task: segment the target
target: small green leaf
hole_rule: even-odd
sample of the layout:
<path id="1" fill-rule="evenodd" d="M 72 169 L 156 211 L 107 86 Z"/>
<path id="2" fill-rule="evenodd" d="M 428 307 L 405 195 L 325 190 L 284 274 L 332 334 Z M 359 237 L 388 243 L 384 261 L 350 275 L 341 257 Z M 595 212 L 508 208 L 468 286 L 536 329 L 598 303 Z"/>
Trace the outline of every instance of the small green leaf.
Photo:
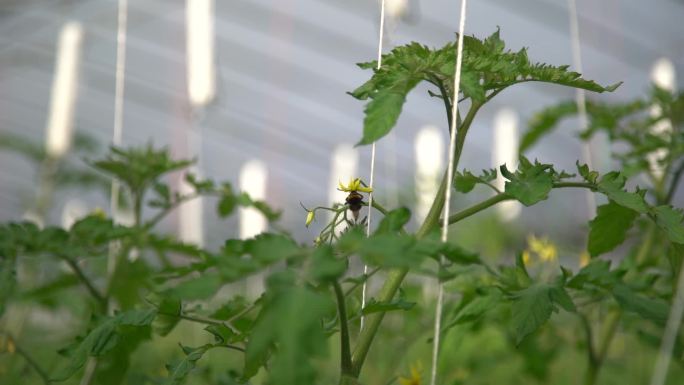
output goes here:
<path id="1" fill-rule="evenodd" d="M 167 369 L 169 373 L 168 378 L 165 384 L 170 385 L 180 385 L 188 375 L 196 366 L 197 361 L 210 349 L 214 347 L 212 344 L 207 344 L 196 348 L 191 348 L 180 345 L 186 356 L 176 364 L 167 366 Z"/>
<path id="2" fill-rule="evenodd" d="M 627 232 L 631 228 L 634 221 L 638 216 L 638 212 L 610 201 L 609 203 L 598 207 L 597 211 L 597 215 L 590 223 L 590 229 L 588 243 L 588 250 L 591 256 L 594 257 L 612 250 L 616 247 L 624 242 Z"/>
<path id="3" fill-rule="evenodd" d="M 537 163 L 526 168 L 522 167 L 514 174 L 507 169 L 505 164 L 500 166 L 500 170 L 503 176 L 509 180 L 505 183 L 505 192 L 525 205 L 530 206 L 540 201 L 547 199 L 549 193 L 553 187 L 554 177 L 551 166 Z M 524 164 L 521 157 L 521 166 Z"/>
<path id="4" fill-rule="evenodd" d="M 404 225 L 409 222 L 411 213 L 408 208 L 402 207 L 391 211 L 382 219 L 375 232 L 375 234 L 394 233 L 402 229 Z"/>
<path id="5" fill-rule="evenodd" d="M 153 330 L 161 336 L 166 336 L 173 330 L 180 320 L 181 308 L 182 310 L 181 300 L 169 298 L 164 298 L 158 306 L 158 314 L 153 323 Z"/>
<path id="6" fill-rule="evenodd" d="M 484 184 L 486 185 L 495 180 L 497 176 L 497 173 L 495 169 L 491 169 L 487 170 L 483 170 L 483 174 L 478 176 L 474 175 L 470 171 L 466 170 L 462 172 L 457 172 L 454 181 L 454 188 L 458 191 L 463 193 L 467 193 L 473 190 L 476 184 Z"/>

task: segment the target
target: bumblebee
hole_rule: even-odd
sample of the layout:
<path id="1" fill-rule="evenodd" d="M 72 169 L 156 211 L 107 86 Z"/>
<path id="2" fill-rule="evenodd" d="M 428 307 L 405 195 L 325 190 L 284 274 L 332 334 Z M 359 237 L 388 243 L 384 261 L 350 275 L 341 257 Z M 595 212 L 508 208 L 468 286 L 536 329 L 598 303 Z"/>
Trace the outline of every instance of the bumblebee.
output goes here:
<path id="1" fill-rule="evenodd" d="M 349 209 L 352 213 L 354 220 L 357 221 L 358 219 L 359 213 L 363 204 L 363 195 L 357 191 L 351 191 L 345 200 L 347 205 Z"/>

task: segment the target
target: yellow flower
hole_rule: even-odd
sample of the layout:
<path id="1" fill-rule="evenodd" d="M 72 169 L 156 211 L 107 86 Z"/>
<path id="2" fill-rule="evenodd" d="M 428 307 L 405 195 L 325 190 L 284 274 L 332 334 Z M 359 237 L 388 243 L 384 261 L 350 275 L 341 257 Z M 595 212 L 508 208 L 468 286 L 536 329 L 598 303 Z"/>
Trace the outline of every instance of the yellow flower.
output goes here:
<path id="1" fill-rule="evenodd" d="M 541 260 L 547 262 L 556 260 L 558 257 L 558 251 L 556 245 L 552 242 L 546 237 L 542 238 L 538 238 L 533 235 L 529 235 L 527 239 L 528 245 L 528 250 L 537 255 L 538 255 Z"/>
<path id="2" fill-rule="evenodd" d="M 373 191 L 373 189 L 369 187 L 365 187 L 362 183 L 359 177 L 354 179 L 350 180 L 349 184 L 345 185 L 340 182 L 339 183 L 338 189 L 339 191 L 348 192 L 357 191 L 362 192 L 369 193 Z"/>
<path id="3" fill-rule="evenodd" d="M 307 227 L 310 225 L 315 218 L 315 211 L 311 210 L 313 211 L 308 211 L 307 214 L 305 225 Z"/>
<path id="4" fill-rule="evenodd" d="M 398 380 L 399 380 L 400 385 L 421 385 L 422 383 L 421 377 L 422 365 L 419 363 L 414 365 L 412 364 L 410 368 L 410 376 L 406 377 L 400 376 Z"/>

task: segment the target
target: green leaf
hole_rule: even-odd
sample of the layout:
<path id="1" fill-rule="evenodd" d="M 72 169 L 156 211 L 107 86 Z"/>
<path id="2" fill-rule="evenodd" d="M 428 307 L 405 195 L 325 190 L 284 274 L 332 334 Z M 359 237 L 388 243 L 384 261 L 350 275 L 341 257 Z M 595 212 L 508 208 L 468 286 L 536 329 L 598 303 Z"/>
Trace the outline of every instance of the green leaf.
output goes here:
<path id="1" fill-rule="evenodd" d="M 371 144 L 386 135 L 393 128 L 397 121 L 401 112 L 408 90 L 404 91 L 388 90 L 390 91 L 380 92 L 374 96 L 370 103 L 368 103 L 365 109 L 365 114 L 363 136 L 361 140 L 357 145 Z"/>
<path id="2" fill-rule="evenodd" d="M 0 317 L 5 312 L 6 306 L 13 293 L 16 282 L 16 274 L 15 265 L 16 257 L 13 255 L 0 255 Z"/>
<path id="3" fill-rule="evenodd" d="M 89 356 L 96 357 L 102 356 L 114 349 L 122 338 L 120 327 L 124 326 L 129 327 L 148 327 L 153 321 L 157 311 L 153 309 L 136 309 L 119 313 L 113 317 L 106 318 L 97 326 L 88 333 L 71 355 L 69 363 L 55 374 L 51 381 L 63 381 L 69 378 L 83 366 Z"/>
<path id="4" fill-rule="evenodd" d="M 482 317 L 487 312 L 495 309 L 503 300 L 501 293 L 495 290 L 492 290 L 482 295 L 478 295 L 459 307 L 454 313 L 454 317 L 446 325 L 442 331 L 446 331 L 459 324 L 475 321 Z"/>
<path id="5" fill-rule="evenodd" d="M 626 179 L 624 176 L 617 172 L 610 172 L 603 176 L 598 183 L 598 187 L 599 191 L 618 204 L 622 206 L 633 210 L 640 213 L 647 213 L 648 208 L 644 200 L 643 196 L 637 193 L 631 193 L 624 190 Z"/>
<path id="6" fill-rule="evenodd" d="M 327 350 L 321 322 L 322 318 L 334 311 L 334 305 L 327 297 L 308 289 L 296 287 L 284 288 L 278 286 L 277 290 L 269 291 L 272 295 L 264 304 L 246 348 L 245 359 L 244 380 L 251 378 L 266 361 L 275 344 L 278 348 L 272 363 L 269 367 L 269 375 L 268 384 L 286 385 L 317 384 L 313 359 L 324 354 Z"/>
<path id="7" fill-rule="evenodd" d="M 588 287 L 598 287 L 607 289 L 611 289 L 614 285 L 618 283 L 620 279 L 620 272 L 616 270 L 612 271 L 610 269 L 610 261 L 598 259 L 593 259 L 590 263 L 585 266 L 574 276 L 569 280 L 566 286 L 575 289 L 585 289 Z"/>
<path id="8" fill-rule="evenodd" d="M 647 319 L 654 321 L 660 324 L 664 324 L 667 319 L 669 311 L 669 307 L 667 303 L 658 299 L 654 299 L 635 293 L 630 287 L 623 284 L 617 284 L 613 290 L 613 294 L 618 303 L 624 310 L 636 313 Z"/>
<path id="9" fill-rule="evenodd" d="M 231 195 L 224 195 L 220 198 L 217 209 L 218 209 L 218 213 L 220 217 L 224 218 L 232 214 L 234 210 L 237 205 L 237 201 L 234 195 L 230 194 Z"/>
<path id="10" fill-rule="evenodd" d="M 488 170 L 483 170 L 483 174 L 478 176 L 474 175 L 470 171 L 466 170 L 462 172 L 457 172 L 454 181 L 454 188 L 458 191 L 463 193 L 467 193 L 473 190 L 476 184 L 481 184 L 488 185 L 497 178 L 497 173 L 495 169 L 490 169 Z"/>
<path id="11" fill-rule="evenodd" d="M 588 250 L 591 256 L 594 257 L 612 250 L 616 247 L 624 242 L 627 232 L 632 227 L 634 220 L 640 215 L 635 211 L 610 201 L 609 203 L 598 207 L 596 217 L 590 221 L 590 229 L 588 243 Z"/>
<path id="12" fill-rule="evenodd" d="M 311 263 L 309 272 L 309 276 L 315 281 L 324 282 L 335 281 L 345 273 L 347 269 L 347 259 L 340 259 L 335 256 L 332 246 L 326 245 L 321 245 L 315 249 L 311 259 Z"/>
<path id="13" fill-rule="evenodd" d="M 173 330 L 180 320 L 180 316 L 182 308 L 181 300 L 170 298 L 163 298 L 161 302 L 158 306 L 158 314 L 152 325 L 155 332 L 161 336 L 166 336 Z"/>
<path id="14" fill-rule="evenodd" d="M 510 172 L 505 165 L 501 165 L 500 170 L 503 176 L 509 180 L 505 184 L 505 192 L 525 205 L 530 206 L 540 201 L 547 199 L 549 193 L 553 187 L 554 179 L 553 171 L 551 165 L 536 163 L 528 167 L 524 167 L 523 157 L 521 159 L 521 166 L 515 174 Z"/>
<path id="15" fill-rule="evenodd" d="M 384 216 L 374 234 L 393 233 L 401 230 L 405 224 L 409 222 L 411 213 L 410 214 L 410 210 L 404 207 L 402 207 L 391 211 Z"/>
<path id="16" fill-rule="evenodd" d="M 168 365 L 167 368 L 169 375 L 165 384 L 170 385 L 178 385 L 182 383 L 188 375 L 196 366 L 197 361 L 210 349 L 215 345 L 207 344 L 196 348 L 191 348 L 180 345 L 185 355 L 183 359 L 174 365 Z"/>
<path id="17" fill-rule="evenodd" d="M 408 302 L 401 298 L 398 298 L 391 301 L 377 301 L 372 297 L 361 311 L 362 315 L 366 315 L 378 312 L 385 312 L 398 310 L 402 310 L 406 311 L 411 309 L 417 304 L 414 302 Z"/>
<path id="18" fill-rule="evenodd" d="M 677 210 L 670 206 L 664 205 L 653 208 L 657 226 L 662 229 L 667 235 L 669 240 L 674 243 L 684 244 L 684 216 L 681 210 Z"/>
<path id="19" fill-rule="evenodd" d="M 575 307 L 567 293 L 562 286 L 538 283 L 517 292 L 513 293 L 514 300 L 512 304 L 512 323 L 516 344 L 519 344 L 528 335 L 534 332 L 546 322 L 550 317 L 552 312 L 557 311 L 556 304 L 568 311 L 574 311 Z"/>
<path id="20" fill-rule="evenodd" d="M 190 279 L 182 282 L 176 286 L 167 290 L 165 295 L 173 299 L 190 301 L 191 300 L 198 300 L 207 299 L 213 296 L 223 284 L 223 282 L 220 276 L 216 274 L 203 274 L 202 276 Z"/>

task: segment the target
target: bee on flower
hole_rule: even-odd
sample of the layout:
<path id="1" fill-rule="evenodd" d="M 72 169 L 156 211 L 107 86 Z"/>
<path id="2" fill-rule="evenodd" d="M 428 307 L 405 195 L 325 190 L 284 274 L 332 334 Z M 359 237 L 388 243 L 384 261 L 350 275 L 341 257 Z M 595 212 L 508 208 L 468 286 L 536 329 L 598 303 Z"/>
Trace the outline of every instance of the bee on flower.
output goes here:
<path id="1" fill-rule="evenodd" d="M 356 178 L 351 180 L 346 186 L 340 182 L 337 190 L 350 193 L 345 200 L 346 203 L 353 216 L 355 221 L 358 220 L 360 210 L 363 205 L 363 200 L 364 196 L 360 192 L 370 193 L 374 190 L 366 185 L 358 178 Z"/>

